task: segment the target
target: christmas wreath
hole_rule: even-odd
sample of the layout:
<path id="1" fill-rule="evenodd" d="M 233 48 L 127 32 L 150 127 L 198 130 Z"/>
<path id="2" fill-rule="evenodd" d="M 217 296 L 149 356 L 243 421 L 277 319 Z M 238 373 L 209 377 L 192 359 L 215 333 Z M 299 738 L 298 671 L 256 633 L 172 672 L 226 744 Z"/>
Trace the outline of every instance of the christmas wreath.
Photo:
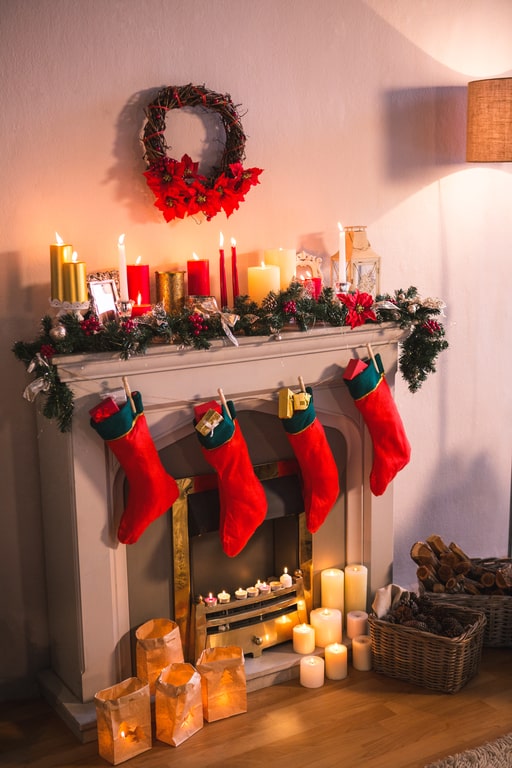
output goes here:
<path id="1" fill-rule="evenodd" d="M 143 132 L 144 156 L 148 167 L 144 174 L 148 185 L 156 197 L 155 205 L 162 213 L 167 222 L 203 212 L 208 221 L 222 210 L 229 217 L 239 206 L 252 186 L 258 184 L 262 168 L 244 168 L 246 137 L 244 133 L 239 112 L 228 94 L 219 94 L 200 85 L 188 84 L 184 86 L 171 86 L 161 89 L 154 100 L 145 108 L 146 120 Z M 195 107 L 214 112 L 219 116 L 225 133 L 225 144 L 219 161 L 208 177 L 198 172 L 199 163 L 194 161 L 186 154 L 179 160 L 167 156 L 168 145 L 165 140 L 166 116 L 168 111 L 185 107 Z"/>
<path id="2" fill-rule="evenodd" d="M 73 394 L 68 385 L 60 380 L 57 367 L 51 360 L 56 355 L 117 351 L 123 359 L 145 353 L 149 345 L 155 343 L 173 344 L 198 349 L 208 349 L 213 339 L 229 337 L 274 335 L 277 339 L 285 325 L 305 332 L 316 325 L 353 328 L 369 323 L 392 322 L 409 332 L 400 344 L 399 369 L 411 392 L 416 392 L 431 373 L 435 373 L 437 356 L 448 346 L 443 325 L 438 320 L 444 305 L 438 298 L 421 298 L 415 287 L 373 297 L 366 293 L 356 292 L 339 301 L 331 288 L 325 286 L 317 300 L 298 283 L 292 282 L 289 288 L 276 294 L 271 292 L 259 306 L 247 296 L 238 296 L 231 314 L 201 304 L 188 306 L 180 314 L 168 315 L 161 305 L 157 305 L 146 315 L 133 319 L 120 318 L 101 324 L 92 311 L 83 318 L 69 312 L 56 320 L 47 315 L 42 319 L 39 337 L 31 342 L 17 341 L 11 350 L 36 377 L 25 391 L 25 397 L 32 401 L 40 392 L 45 395 L 44 416 L 57 420 L 61 432 L 68 431 L 71 427 L 74 404 Z"/>

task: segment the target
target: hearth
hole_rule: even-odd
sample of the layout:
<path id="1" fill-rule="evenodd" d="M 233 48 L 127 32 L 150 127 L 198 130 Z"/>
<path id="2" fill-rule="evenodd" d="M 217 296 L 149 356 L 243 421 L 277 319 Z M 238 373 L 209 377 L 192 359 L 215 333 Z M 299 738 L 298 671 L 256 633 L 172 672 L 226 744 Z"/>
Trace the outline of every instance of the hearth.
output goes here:
<path id="1" fill-rule="evenodd" d="M 122 376 L 127 376 L 132 390 L 141 392 L 150 431 L 168 471 L 179 480 L 213 472 L 200 455 L 192 423 L 194 405 L 215 398 L 218 386 L 235 402 L 254 466 L 292 459 L 284 434 L 263 423 L 276 418 L 278 390 L 284 386 L 296 390 L 299 374 L 313 388 L 316 413 L 329 436 L 340 472 L 341 495 L 323 526 L 313 535 L 310 575 L 305 574 L 303 585 L 314 607 L 319 595 L 320 570 L 329 567 L 342 567 L 351 562 L 363 562 L 369 570 L 369 595 L 392 578 L 392 485 L 381 498 L 371 496 L 368 480 L 372 462 L 372 446 L 367 430 L 342 380 L 343 369 L 353 357 L 365 358 L 369 342 L 381 355 L 391 387 L 395 376 L 398 342 L 404 333 L 392 324 L 380 326 L 365 325 L 358 329 L 319 328 L 307 333 L 292 331 L 282 333 L 282 339 L 242 338 L 238 347 L 217 340 L 207 352 L 155 346 L 144 355 L 124 361 L 112 353 L 62 357 L 58 362 L 59 376 L 73 388 L 76 406 L 71 433 L 63 434 L 40 414 L 38 419 L 52 668 L 40 677 L 46 693 L 80 738 L 94 737 L 94 725 L 84 721 L 84 714 L 95 693 L 133 674 L 131 643 L 136 627 L 150 618 L 173 616 L 178 608 L 172 552 L 172 513 L 164 515 L 152 524 L 134 546 L 119 545 L 115 534 L 122 509 L 124 476 L 115 459 L 89 425 L 89 409 L 97 403 L 100 392 L 119 388 Z M 301 567 L 299 562 L 277 562 L 270 570 Z M 250 584 L 238 573 L 230 588 Z M 272 658 L 280 656 L 278 646 L 262 652 Z"/>

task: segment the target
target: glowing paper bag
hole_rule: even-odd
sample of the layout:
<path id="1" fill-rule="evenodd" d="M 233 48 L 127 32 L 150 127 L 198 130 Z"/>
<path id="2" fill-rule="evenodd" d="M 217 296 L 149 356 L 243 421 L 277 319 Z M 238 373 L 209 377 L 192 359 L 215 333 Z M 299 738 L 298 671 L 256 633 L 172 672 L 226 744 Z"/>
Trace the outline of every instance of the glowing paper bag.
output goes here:
<path id="1" fill-rule="evenodd" d="M 203 712 L 201 682 L 201 677 L 191 664 L 185 663 L 174 663 L 163 669 L 156 683 L 155 706 L 156 730 L 156 739 L 176 747 L 203 727 Z"/>
<path id="2" fill-rule="evenodd" d="M 133 677 L 125 680 L 109 688 L 97 692 L 94 697 L 96 709 L 98 740 L 98 748 L 100 756 L 112 764 L 116 765 L 150 749 L 152 745 L 151 718 L 149 685 Z"/>
<path id="3" fill-rule="evenodd" d="M 243 651 L 240 647 L 232 646 L 205 649 L 201 654 L 197 663 L 197 669 L 201 676 L 204 719 L 210 722 L 242 713 L 247 711 L 247 697 L 246 680 Z"/>
<path id="4" fill-rule="evenodd" d="M 151 696 L 155 694 L 155 687 L 156 681 L 162 670 L 171 663 L 180 663 L 184 661 L 183 649 L 178 625 L 172 620 L 163 618 L 150 620 L 139 626 L 135 633 L 136 639 L 136 657 L 137 675 L 139 679 L 149 683 Z"/>

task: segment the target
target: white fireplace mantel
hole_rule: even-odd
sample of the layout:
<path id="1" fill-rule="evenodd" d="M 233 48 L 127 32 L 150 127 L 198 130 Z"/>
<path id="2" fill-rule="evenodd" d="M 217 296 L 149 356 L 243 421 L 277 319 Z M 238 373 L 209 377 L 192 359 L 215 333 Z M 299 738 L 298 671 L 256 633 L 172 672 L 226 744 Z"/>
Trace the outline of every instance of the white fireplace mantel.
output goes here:
<path id="1" fill-rule="evenodd" d="M 299 375 L 313 388 L 316 412 L 322 422 L 355 437 L 348 455 L 351 483 L 345 494 L 346 518 L 345 551 L 323 556 L 334 562 L 315 562 L 314 569 L 360 561 L 368 565 L 370 593 L 390 579 L 393 558 L 392 485 L 382 497 L 372 497 L 367 483 L 372 461 L 372 444 L 341 376 L 350 359 L 368 357 L 367 344 L 382 357 L 388 382 L 392 388 L 397 367 L 398 345 L 405 332 L 393 324 L 376 325 L 368 324 L 357 329 L 324 327 L 305 332 L 284 330 L 279 341 L 272 337 L 243 337 L 236 347 L 227 340 L 215 340 L 209 350 L 181 349 L 175 346 L 154 345 L 144 354 L 125 360 L 112 353 L 64 356 L 54 359 L 61 379 L 71 387 L 76 401 L 71 432 L 61 434 L 54 423 L 38 415 L 45 548 L 52 669 L 45 679 L 55 698 L 72 701 L 63 714 L 69 720 L 74 706 L 93 700 L 94 693 L 132 674 L 126 547 L 116 539 L 116 524 L 119 514 L 113 493 L 117 465 L 89 422 L 89 411 L 99 400 L 99 393 L 121 387 L 121 378 L 126 376 L 133 391 L 141 391 L 148 425 L 158 450 L 192 431 L 193 406 L 199 402 L 216 398 L 219 387 L 240 411 L 245 407 L 275 413 L 279 388 L 297 389 Z M 331 552 L 333 531 L 325 524 L 326 552 Z"/>

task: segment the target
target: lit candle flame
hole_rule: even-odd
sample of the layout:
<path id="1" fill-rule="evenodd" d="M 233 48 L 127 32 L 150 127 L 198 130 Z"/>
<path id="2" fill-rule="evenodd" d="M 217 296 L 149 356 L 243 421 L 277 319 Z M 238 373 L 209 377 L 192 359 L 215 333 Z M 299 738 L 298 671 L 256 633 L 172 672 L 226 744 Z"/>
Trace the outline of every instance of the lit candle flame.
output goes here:
<path id="1" fill-rule="evenodd" d="M 56 239 L 56 243 L 59 245 L 63 245 L 64 243 L 63 239 L 60 236 L 57 232 L 55 233 Z"/>
<path id="2" fill-rule="evenodd" d="M 119 245 L 123 245 L 124 244 L 125 234 L 121 234 L 119 237 L 118 242 Z"/>
<path id="3" fill-rule="evenodd" d="M 232 237 L 231 240 L 231 245 L 232 247 L 236 247 L 236 239 Z"/>
<path id="4" fill-rule="evenodd" d="M 199 259 L 198 255 L 194 252 L 193 251 L 192 258 L 195 260 L 199 260 Z"/>
<path id="5" fill-rule="evenodd" d="M 340 233 L 344 232 L 344 229 L 340 222 L 338 222 L 338 228 Z"/>
<path id="6" fill-rule="evenodd" d="M 224 245 L 224 237 L 222 232 L 220 232 L 219 244 L 219 248 L 221 248 L 222 249 Z"/>
<path id="7" fill-rule="evenodd" d="M 141 304 L 142 297 L 140 292 L 139 291 L 137 298 L 137 305 L 140 306 Z"/>
<path id="8" fill-rule="evenodd" d="M 265 269 L 266 266 L 264 261 L 261 261 L 261 268 L 264 269 Z"/>
<path id="9" fill-rule="evenodd" d="M 74 251 L 72 255 L 72 262 L 75 263 L 76 263 L 78 259 L 78 255 L 76 251 Z"/>
<path id="10" fill-rule="evenodd" d="M 136 260 L 135 264 L 138 265 L 141 263 L 142 258 L 143 257 L 139 255 Z"/>

